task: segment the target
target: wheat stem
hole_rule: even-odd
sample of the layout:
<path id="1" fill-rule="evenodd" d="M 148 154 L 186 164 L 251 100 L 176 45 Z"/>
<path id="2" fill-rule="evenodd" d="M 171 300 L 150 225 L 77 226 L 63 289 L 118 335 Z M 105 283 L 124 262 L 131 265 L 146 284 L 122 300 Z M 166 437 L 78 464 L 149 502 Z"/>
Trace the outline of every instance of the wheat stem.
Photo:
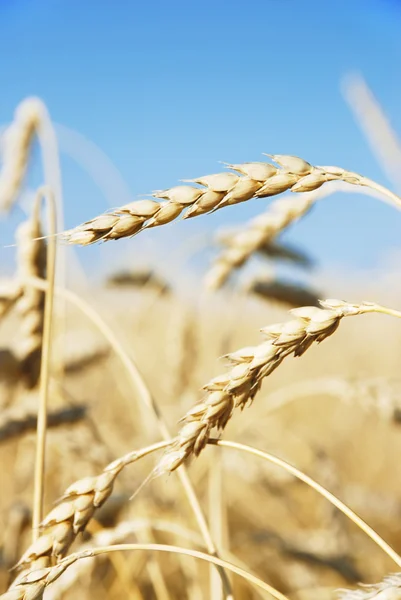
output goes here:
<path id="1" fill-rule="evenodd" d="M 71 565 L 77 561 L 86 558 L 91 558 L 112 552 L 131 551 L 144 551 L 173 553 L 185 555 L 205 561 L 237 574 L 253 585 L 269 593 L 277 600 L 289 600 L 286 596 L 259 578 L 249 573 L 245 570 L 229 562 L 197 550 L 162 544 L 118 544 L 110 546 L 99 547 L 70 555 L 61 561 L 56 566 L 31 572 L 21 579 L 7 592 L 0 596 L 4 600 L 12 599 L 19 600 L 41 600 L 46 587 L 54 581 Z"/>
<path id="2" fill-rule="evenodd" d="M 39 404 L 38 411 L 37 434 L 34 480 L 32 535 L 34 541 L 39 537 L 39 525 L 43 516 L 44 483 L 45 469 L 46 435 L 47 425 L 47 410 L 49 386 L 51 344 L 52 338 L 53 307 L 55 280 L 56 239 L 53 235 L 48 242 L 46 264 L 47 286 L 45 293 L 44 322 L 43 331 L 42 354 L 40 370 Z M 57 224 L 55 200 L 49 187 L 39 188 L 35 202 L 37 211 L 43 198 L 45 200 L 48 219 L 48 229 L 51 235 L 56 233 Z"/>
<path id="3" fill-rule="evenodd" d="M 222 447 L 226 447 L 239 450 L 259 457 L 279 466 L 299 479 L 315 490 L 330 502 L 351 520 L 363 531 L 401 568 L 401 556 L 396 553 L 390 545 L 386 542 L 361 518 L 345 504 L 334 495 L 310 477 L 295 467 L 283 460 L 271 454 L 243 444 L 231 441 L 214 439 L 210 439 L 208 443 Z"/>

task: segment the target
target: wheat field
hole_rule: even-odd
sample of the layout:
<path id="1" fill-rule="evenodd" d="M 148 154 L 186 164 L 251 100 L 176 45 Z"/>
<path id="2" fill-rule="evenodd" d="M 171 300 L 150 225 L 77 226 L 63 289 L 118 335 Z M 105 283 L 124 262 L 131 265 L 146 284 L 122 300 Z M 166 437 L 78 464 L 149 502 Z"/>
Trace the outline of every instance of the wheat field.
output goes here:
<path id="1" fill-rule="evenodd" d="M 57 143 L 47 107 L 37 98 L 27 98 L 17 107 L 13 120 L 3 135 L 0 175 L 0 205 L 4 218 L 17 206 L 22 189 L 29 179 L 28 168 L 34 140 L 40 141 L 44 178 L 16 232 L 16 271 L 0 286 L 0 449 L 1 457 L 0 534 L 0 599 L 13 600 L 96 598 L 219 600 L 269 598 L 299 600 L 395 600 L 401 597 L 401 537 L 398 522 L 401 512 L 398 465 L 401 448 L 401 386 L 398 351 L 401 343 L 398 272 L 383 272 L 372 281 L 315 281 L 298 285 L 281 278 L 279 264 L 286 263 L 299 273 L 309 272 L 314 262 L 303 250 L 281 240 L 281 234 L 336 190 L 368 195 L 399 210 L 401 199 L 394 191 L 341 166 L 315 166 L 293 155 L 268 155 L 261 161 L 225 165 L 219 173 L 201 176 L 101 214 L 67 231 L 63 226 Z M 65 269 L 71 247 L 114 241 L 148 235 L 146 230 L 223 209 L 229 225 L 230 206 L 272 196 L 259 215 L 237 230 L 218 234 L 219 254 L 192 295 L 181 294 L 159 266 L 112 273 L 100 282 L 66 287 Z M 262 275 L 243 285 L 240 274 L 256 252 L 266 264 Z M 360 82 L 353 82 L 360 108 L 381 111 Z"/>

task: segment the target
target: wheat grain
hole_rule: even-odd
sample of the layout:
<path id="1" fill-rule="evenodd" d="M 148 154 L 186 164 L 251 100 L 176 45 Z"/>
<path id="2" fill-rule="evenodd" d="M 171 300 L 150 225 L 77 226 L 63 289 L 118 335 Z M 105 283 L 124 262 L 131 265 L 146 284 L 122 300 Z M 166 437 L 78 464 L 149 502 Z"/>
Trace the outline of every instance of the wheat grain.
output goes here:
<path id="1" fill-rule="evenodd" d="M 393 574 L 384 578 L 384 580 L 376 584 L 370 585 L 366 585 L 356 590 L 348 590 L 344 589 L 338 590 L 338 596 L 339 600 L 401 600 L 401 574 L 397 573 L 398 574 Z"/>
<path id="2" fill-rule="evenodd" d="M 156 470 L 160 473 L 173 471 L 191 456 L 198 456 L 209 440 L 212 428 L 224 429 L 230 419 L 235 408 L 244 408 L 248 402 L 252 402 L 261 385 L 263 379 L 271 374 L 288 355 L 300 356 L 315 342 L 319 343 L 334 333 L 338 327 L 342 318 L 372 312 L 383 312 L 397 316 L 401 314 L 372 303 L 353 304 L 342 301 L 330 299 L 321 302 L 322 308 L 308 306 L 291 310 L 295 318 L 289 322 L 276 324 L 266 327 L 261 330 L 268 340 L 257 346 L 245 347 L 226 356 L 234 366 L 226 373 L 218 376 L 208 382 L 204 387 L 207 393 L 204 399 L 187 412 L 181 420 L 185 423 L 179 432 L 173 445 L 167 449 Z"/>
<path id="3" fill-rule="evenodd" d="M 2 168 L 0 171 L 0 210 L 7 211 L 11 208 L 24 178 L 28 161 L 30 147 L 35 134 L 40 128 L 44 120 L 48 118 L 46 109 L 42 102 L 36 98 L 27 98 L 17 106 L 12 124 L 6 129 L 2 142 L 3 150 L 2 154 L 3 162 Z"/>
<path id="4" fill-rule="evenodd" d="M 8 591 L 0 596 L 1 600 L 42 600 L 44 592 L 47 586 L 54 582 L 68 567 L 75 562 L 76 558 L 72 555 L 71 560 L 68 556 L 60 563 L 52 567 L 41 568 L 35 569 L 17 578 Z"/>
<path id="5" fill-rule="evenodd" d="M 188 185 L 176 186 L 172 188 L 154 192 L 152 196 L 163 201 L 147 200 L 139 200 L 116 209 L 109 213 L 101 215 L 73 229 L 63 232 L 62 237 L 70 244 L 88 245 L 100 241 L 115 240 L 135 235 L 144 229 L 164 225 L 174 220 L 186 209 L 185 218 L 192 217 L 255 198 L 262 198 L 276 195 L 288 190 L 295 192 L 315 191 L 328 181 L 340 181 L 359 186 L 365 186 L 380 192 L 397 206 L 401 206 L 401 199 L 386 188 L 362 176 L 338 167 L 326 166 L 314 167 L 301 158 L 284 155 L 272 155 L 273 160 L 280 166 L 276 167 L 267 163 L 245 163 L 241 165 L 226 165 L 241 174 L 225 172 L 184 181 L 204 186 L 201 188 Z"/>

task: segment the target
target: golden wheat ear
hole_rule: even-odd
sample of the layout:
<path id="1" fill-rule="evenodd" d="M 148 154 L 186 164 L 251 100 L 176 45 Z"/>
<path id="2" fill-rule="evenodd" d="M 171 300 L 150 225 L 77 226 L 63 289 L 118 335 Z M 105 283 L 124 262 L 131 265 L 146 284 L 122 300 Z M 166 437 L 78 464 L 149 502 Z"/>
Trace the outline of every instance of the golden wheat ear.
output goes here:
<path id="1" fill-rule="evenodd" d="M 153 192 L 153 197 L 162 201 L 147 205 L 150 212 L 142 210 L 144 202 L 153 202 L 149 200 L 140 200 L 99 216 L 85 223 L 63 233 L 63 238 L 70 244 L 88 245 L 100 241 L 116 240 L 134 235 L 147 228 L 160 226 L 172 222 L 184 213 L 183 218 L 188 218 L 216 211 L 224 207 L 244 202 L 254 198 L 263 198 L 277 195 L 288 190 L 295 192 L 311 192 L 317 190 L 327 182 L 340 181 L 357 186 L 364 186 L 380 193 L 382 198 L 401 209 L 401 198 L 389 190 L 367 178 L 339 167 L 325 166 L 314 167 L 301 158 L 287 155 L 270 155 L 279 166 L 259 162 L 227 165 L 237 173 L 223 172 L 182 181 L 193 185 L 183 185 Z"/>

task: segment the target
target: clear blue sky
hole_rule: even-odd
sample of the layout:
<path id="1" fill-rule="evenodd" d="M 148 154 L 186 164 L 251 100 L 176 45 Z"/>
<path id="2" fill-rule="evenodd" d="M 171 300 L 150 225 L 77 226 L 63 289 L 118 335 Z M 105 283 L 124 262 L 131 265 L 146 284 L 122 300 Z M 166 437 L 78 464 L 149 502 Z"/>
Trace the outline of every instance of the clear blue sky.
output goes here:
<path id="1" fill-rule="evenodd" d="M 54 121 L 82 133 L 107 154 L 119 170 L 134 196 L 176 184 L 179 179 L 220 171 L 218 160 L 234 162 L 260 160 L 262 152 L 300 155 L 315 164 L 338 164 L 392 186 L 372 155 L 340 92 L 341 78 L 351 71 L 361 72 L 387 112 L 396 131 L 401 135 L 401 0 L 224 0 L 144 0 L 0 0 L 0 124 L 9 121 L 16 104 L 27 95 L 39 95 L 47 104 Z M 342 265 L 353 268 L 371 267 L 394 249 L 401 249 L 401 214 L 375 201 L 357 195 L 337 195 L 322 202 L 310 217 L 292 229 L 290 237 L 318 256 L 321 265 Z M 130 241 L 85 250 L 84 262 L 100 259 L 106 264 L 122 250 L 137 256 L 151 247 L 163 249 L 167 260 L 169 252 L 198 231 L 214 230 L 222 224 L 238 223 L 254 215 L 268 205 L 267 201 L 252 201 L 241 206 L 149 232 Z M 63 157 L 66 223 L 71 227 L 111 206 L 91 180 L 69 157 Z M 0 223 L 1 239 L 11 240 L 11 226 L 22 216 L 17 214 L 10 223 Z M 118 189 L 111 204 L 121 205 Z"/>

